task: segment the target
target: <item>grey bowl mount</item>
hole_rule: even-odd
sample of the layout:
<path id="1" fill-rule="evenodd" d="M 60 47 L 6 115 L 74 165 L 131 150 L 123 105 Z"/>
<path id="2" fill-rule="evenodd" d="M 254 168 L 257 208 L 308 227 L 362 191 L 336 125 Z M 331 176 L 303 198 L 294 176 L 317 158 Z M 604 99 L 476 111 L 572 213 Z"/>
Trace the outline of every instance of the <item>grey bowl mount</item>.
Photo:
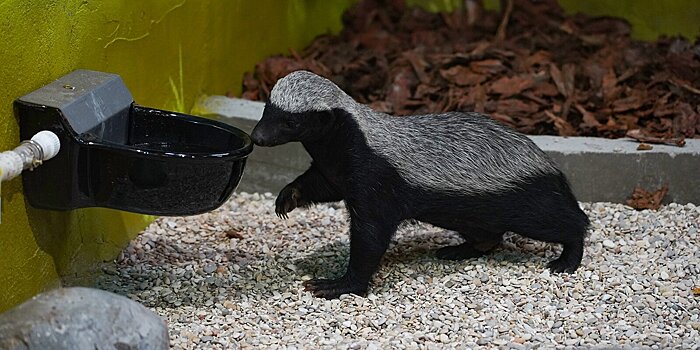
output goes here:
<path id="1" fill-rule="evenodd" d="M 241 179 L 247 158 L 253 148 L 250 137 L 238 128 L 213 120 L 136 105 L 123 80 L 118 75 L 88 70 L 77 70 L 16 100 L 14 104 L 15 112 L 19 119 L 21 139 L 26 139 L 42 130 L 51 130 L 61 139 L 61 149 L 55 157 L 33 171 L 23 173 L 24 192 L 29 203 L 38 209 L 67 210 L 85 207 L 104 207 L 145 214 L 173 216 L 198 214 L 216 209 L 228 199 Z"/>

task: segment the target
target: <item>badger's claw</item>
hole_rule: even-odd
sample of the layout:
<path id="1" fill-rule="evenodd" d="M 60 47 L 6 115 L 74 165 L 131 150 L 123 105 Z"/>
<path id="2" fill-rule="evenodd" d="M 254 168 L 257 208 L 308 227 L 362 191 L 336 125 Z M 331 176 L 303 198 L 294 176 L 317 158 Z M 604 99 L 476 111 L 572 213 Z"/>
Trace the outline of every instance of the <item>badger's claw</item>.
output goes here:
<path id="1" fill-rule="evenodd" d="M 343 294 L 355 294 L 363 297 L 366 293 L 368 288 L 367 284 L 361 284 L 346 277 L 342 277 L 338 279 L 315 279 L 304 282 L 305 290 L 312 292 L 315 297 L 330 299 L 335 299 L 339 297 Z"/>
<path id="2" fill-rule="evenodd" d="M 288 215 L 287 214 L 298 206 L 298 202 L 301 196 L 300 190 L 296 188 L 289 185 L 282 189 L 276 200 L 276 207 L 275 211 L 277 216 L 281 218 L 287 219 Z"/>

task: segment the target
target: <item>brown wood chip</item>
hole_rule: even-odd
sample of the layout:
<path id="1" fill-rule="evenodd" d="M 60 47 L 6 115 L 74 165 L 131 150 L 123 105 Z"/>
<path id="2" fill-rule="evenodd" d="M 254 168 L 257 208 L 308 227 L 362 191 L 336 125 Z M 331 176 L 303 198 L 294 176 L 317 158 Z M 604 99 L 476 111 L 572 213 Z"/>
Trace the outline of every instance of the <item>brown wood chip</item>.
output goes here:
<path id="1" fill-rule="evenodd" d="M 506 19 L 497 11 L 482 11 L 478 24 L 467 24 L 469 17 L 465 13 L 440 14 L 406 6 L 403 1 L 362 0 L 357 3 L 343 15 L 344 29 L 337 35 L 321 35 L 302 51 L 290 50 L 289 56 L 275 56 L 264 59 L 243 77 L 241 97 L 265 102 L 276 81 L 291 71 L 305 69 L 330 78 L 357 100 L 389 113 L 400 114 L 431 113 L 459 110 L 493 113 L 492 117 L 526 133 L 593 136 L 615 138 L 634 135 L 638 129 L 640 142 L 683 145 L 685 138 L 700 138 L 700 59 L 696 56 L 697 45 L 685 39 L 665 37 L 653 42 L 634 41 L 630 36 L 630 26 L 625 20 L 609 17 L 598 18 L 580 14 L 568 16 L 555 1 L 514 1 Z"/>

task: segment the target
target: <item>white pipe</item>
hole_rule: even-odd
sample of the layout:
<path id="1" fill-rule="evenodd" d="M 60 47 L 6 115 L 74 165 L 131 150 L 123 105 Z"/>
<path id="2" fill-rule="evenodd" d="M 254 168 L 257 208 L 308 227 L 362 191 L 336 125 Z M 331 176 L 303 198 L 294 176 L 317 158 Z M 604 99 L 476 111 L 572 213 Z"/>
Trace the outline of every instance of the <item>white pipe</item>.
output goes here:
<path id="1" fill-rule="evenodd" d="M 43 161 L 53 158 L 60 150 L 60 140 L 53 132 L 44 130 L 34 135 L 30 140 L 24 141 L 13 150 L 0 153 L 0 181 L 7 181 L 19 175 L 23 170 L 27 169 L 31 170 L 42 164 Z"/>

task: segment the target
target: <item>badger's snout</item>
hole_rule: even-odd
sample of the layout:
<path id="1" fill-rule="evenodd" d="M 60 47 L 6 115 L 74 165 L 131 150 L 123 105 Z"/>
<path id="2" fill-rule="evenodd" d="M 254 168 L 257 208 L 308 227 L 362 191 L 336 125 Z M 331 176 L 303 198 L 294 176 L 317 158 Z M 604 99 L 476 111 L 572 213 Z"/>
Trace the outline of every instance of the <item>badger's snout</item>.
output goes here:
<path id="1" fill-rule="evenodd" d="M 251 138 L 254 144 L 258 146 L 272 146 L 272 143 L 269 136 L 260 128 L 256 126 L 252 132 L 251 134 Z"/>
<path id="2" fill-rule="evenodd" d="M 253 130 L 251 134 L 251 138 L 254 144 L 258 146 L 267 147 L 271 147 L 280 145 L 286 143 L 290 141 L 285 133 L 281 132 L 276 125 L 267 123 L 259 123 Z"/>

